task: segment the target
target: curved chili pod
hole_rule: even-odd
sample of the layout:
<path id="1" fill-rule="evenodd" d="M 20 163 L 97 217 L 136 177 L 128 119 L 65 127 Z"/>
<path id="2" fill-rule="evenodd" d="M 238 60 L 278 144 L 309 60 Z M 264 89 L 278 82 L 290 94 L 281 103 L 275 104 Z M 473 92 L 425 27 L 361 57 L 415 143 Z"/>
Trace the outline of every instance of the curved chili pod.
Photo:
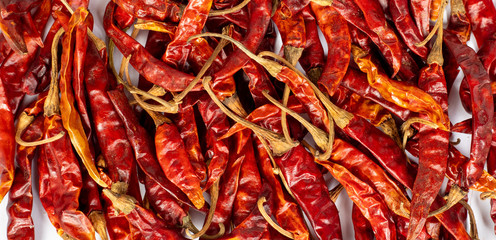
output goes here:
<path id="1" fill-rule="evenodd" d="M 463 4 L 463 0 L 451 0 L 451 12 L 449 20 L 448 30 L 457 35 L 460 41 L 465 44 L 470 39 L 471 27 L 470 22 L 468 18 Z"/>
<path id="2" fill-rule="evenodd" d="M 174 22 L 178 22 L 182 13 L 182 9 L 180 7 L 176 2 L 172 1 L 157 1 L 137 0 L 139 1 L 131 0 L 113 0 L 118 6 L 134 16 L 141 19 L 147 19 L 160 21 L 166 19 L 171 20 Z"/>
<path id="3" fill-rule="evenodd" d="M 355 203 L 362 213 L 369 221 L 377 239 L 396 239 L 396 227 L 393 219 L 386 205 L 374 189 L 354 175 L 344 167 L 338 164 L 331 162 L 318 160 L 318 163 L 324 166 L 331 173 L 333 177 L 343 185 L 347 192 L 351 200 Z"/>
<path id="4" fill-rule="evenodd" d="M 304 19 L 302 14 L 298 13 L 293 15 L 287 15 L 287 13 L 283 12 L 283 5 L 280 5 L 278 9 L 276 10 L 272 19 L 276 25 L 278 29 L 282 39 L 284 52 L 284 56 L 291 64 L 296 65 L 297 61 L 301 56 L 303 50 L 306 44 L 306 32 Z"/>
<path id="5" fill-rule="evenodd" d="M 162 58 L 163 61 L 180 69 L 184 68 L 184 65 L 191 50 L 191 46 L 187 41 L 190 37 L 196 34 L 200 34 L 207 19 L 213 0 L 193 0 L 189 2 L 184 10 L 173 40 L 167 47 L 166 51 Z"/>
<path id="6" fill-rule="evenodd" d="M 7 239 L 21 239 L 34 240 L 34 224 L 31 216 L 33 199 L 32 188 L 32 170 L 31 168 L 32 162 L 36 154 L 38 147 L 27 147 L 18 145 L 16 160 L 17 164 L 15 170 L 14 181 L 9 196 L 8 212 L 9 216 L 9 223 L 7 229 Z M 44 117 L 38 116 L 23 134 L 22 139 L 29 142 L 33 141 L 37 141 L 42 138 Z"/>
<path id="7" fill-rule="evenodd" d="M 311 5 L 312 9 L 316 16 L 317 22 L 326 40 L 329 47 L 327 56 L 327 60 L 321 76 L 318 81 L 319 84 L 325 87 L 328 93 L 332 96 L 335 92 L 347 71 L 351 56 L 351 39 L 346 20 L 332 7 L 324 7 L 312 2 Z"/>
<path id="8" fill-rule="evenodd" d="M 354 231 L 355 239 L 358 240 L 367 240 L 372 239 L 374 238 L 374 234 L 369 222 L 363 215 L 360 210 L 356 204 L 353 204 L 352 213 L 352 219 Z"/>
<path id="9" fill-rule="evenodd" d="M 309 5 L 302 10 L 302 13 L 305 21 L 306 37 L 306 45 L 299 62 L 307 74 L 307 75 L 312 81 L 316 81 L 321 73 L 323 68 L 325 64 L 324 55 L 324 50 L 320 41 L 318 30 L 318 26 L 314 15 Z"/>
<path id="10" fill-rule="evenodd" d="M 271 10 L 271 1 L 265 0 L 254 0 L 249 3 L 250 20 L 249 23 L 250 28 L 244 36 L 241 42 L 246 48 L 252 52 L 256 52 L 262 42 L 270 22 Z M 239 49 L 235 49 L 228 57 L 222 68 L 213 75 L 212 88 L 213 90 L 222 102 L 224 98 L 231 97 L 235 90 L 235 84 L 232 80 L 228 81 L 233 75 L 243 67 L 250 58 Z"/>
<path id="11" fill-rule="evenodd" d="M 381 93 L 381 96 L 387 100 L 412 111 L 428 115 L 430 120 L 436 124 L 439 128 L 444 130 L 449 129 L 449 119 L 443 111 L 441 107 L 431 96 L 415 86 L 410 86 L 402 82 L 392 80 L 379 70 L 375 64 L 371 60 L 371 56 L 365 54 L 362 50 L 357 47 L 353 46 L 352 51 L 354 55 L 355 61 L 362 71 L 366 73 L 370 85 Z"/>
<path id="12" fill-rule="evenodd" d="M 267 91 L 270 96 L 278 98 L 276 90 L 264 68 L 251 59 L 243 68 L 243 70 L 249 79 L 249 88 L 256 107 L 264 105 L 271 102 L 263 95 L 263 91 Z"/>
<path id="13" fill-rule="evenodd" d="M 15 136 L 14 123 L 14 117 L 9 105 L 5 87 L 4 86 L 3 82 L 0 82 L 0 115 L 2 116 L 0 119 L 0 125 L 3 126 L 0 130 L 0 142 L 3 142 L 0 145 L 0 203 L 3 199 L 3 198 L 9 190 L 11 186 L 14 179 L 14 168 L 15 144 L 14 134 Z"/>
<path id="14" fill-rule="evenodd" d="M 106 9 L 103 22 L 104 28 L 107 34 L 114 42 L 124 56 L 131 56 L 130 63 L 138 72 L 141 75 L 147 80 L 163 88 L 167 91 L 175 92 L 179 92 L 184 90 L 195 77 L 175 69 L 158 59 L 154 57 L 139 43 L 134 39 L 116 27 L 113 23 L 113 13 L 116 5 L 112 2 L 109 2 Z M 194 90 L 200 90 L 200 85 L 194 88 Z"/>
<path id="15" fill-rule="evenodd" d="M 410 0 L 410 8 L 414 19 L 419 30 L 423 37 L 428 35 L 430 26 L 429 27 L 430 14 L 430 10 L 431 0 Z"/>
<path id="16" fill-rule="evenodd" d="M 476 39 L 478 46 L 481 47 L 485 44 L 486 40 L 495 32 L 496 26 L 496 9 L 492 0 L 463 0 L 467 16 L 469 18 L 473 33 Z"/>
<path id="17" fill-rule="evenodd" d="M 422 41 L 423 39 L 422 35 L 410 15 L 408 3 L 408 0 L 388 0 L 389 10 L 394 23 L 400 35 L 403 39 L 409 49 L 422 58 L 426 58 L 428 54 L 428 49 L 425 45 L 423 46 L 416 46 L 415 44 Z"/>
<path id="18" fill-rule="evenodd" d="M 434 129 L 421 123 L 419 131 L 419 163 L 417 176 L 413 187 L 411 213 L 409 230 L 409 234 L 412 238 L 418 235 L 426 222 L 430 207 L 442 186 L 446 169 L 448 158 L 449 137 L 451 133 L 438 129 Z M 446 115 L 448 110 L 448 95 L 444 73 L 441 66 L 434 62 L 422 70 L 418 82 L 420 88 L 424 90 L 434 98 L 441 105 Z M 420 118 L 428 119 L 426 115 L 420 114 Z"/>
<path id="19" fill-rule="evenodd" d="M 488 155 L 491 141 L 491 130 L 493 123 L 494 107 L 489 77 L 483 66 L 473 49 L 465 45 L 462 45 L 456 36 L 448 32 L 444 36 L 444 42 L 453 54 L 466 76 L 470 89 L 473 114 L 473 123 L 472 127 L 474 133 L 472 137 L 470 161 L 464 167 L 464 171 L 462 176 L 461 187 L 467 189 L 477 181 L 481 175 Z"/>

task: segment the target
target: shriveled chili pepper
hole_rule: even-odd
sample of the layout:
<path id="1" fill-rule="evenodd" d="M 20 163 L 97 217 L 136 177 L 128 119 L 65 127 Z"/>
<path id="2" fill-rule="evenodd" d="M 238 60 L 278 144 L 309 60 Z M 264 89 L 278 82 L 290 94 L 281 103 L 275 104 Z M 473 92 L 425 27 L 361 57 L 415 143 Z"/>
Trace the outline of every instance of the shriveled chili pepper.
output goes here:
<path id="1" fill-rule="evenodd" d="M 190 36 L 201 33 L 203 28 L 212 4 L 212 0 L 195 0 L 193 1 L 189 1 L 184 11 L 175 34 L 174 40 L 168 45 L 165 53 L 162 58 L 163 61 L 177 68 L 182 69 L 191 50 L 191 46 L 187 41 Z"/>
<path id="2" fill-rule="evenodd" d="M 450 133 L 439 129 L 435 129 L 422 123 L 419 130 L 419 163 L 417 176 L 413 187 L 410 223 L 408 237 L 412 239 L 419 235 L 427 219 L 431 203 L 432 203 L 440 190 L 443 182 L 447 164 L 448 156 L 449 139 Z M 436 41 L 427 59 L 429 66 L 422 69 L 420 75 L 418 82 L 419 88 L 432 96 L 436 102 L 440 104 L 445 114 L 448 115 L 448 94 L 442 66 L 444 61 L 442 53 L 442 42 L 443 30 L 439 29 Z M 428 115 L 420 114 L 421 118 L 428 120 Z M 442 21 L 444 16 L 440 16 L 438 20 Z"/>
<path id="3" fill-rule="evenodd" d="M 32 171 L 31 166 L 38 149 L 36 146 L 27 147 L 19 145 L 17 147 L 16 165 L 13 184 L 9 196 L 8 212 L 10 221 L 7 230 L 7 239 L 17 239 L 21 238 L 26 239 L 34 239 L 34 224 L 31 216 L 33 199 L 32 188 Z M 40 140 L 42 138 L 44 117 L 38 116 L 23 134 L 22 139 L 29 142 Z"/>
<path id="4" fill-rule="evenodd" d="M 317 24 L 315 17 L 309 5 L 302 10 L 302 12 L 305 22 L 306 35 L 307 43 L 301 57 L 299 62 L 309 77 L 313 81 L 317 81 L 320 75 L 325 64 L 324 55 L 324 50 L 320 41 L 319 36 Z"/>
<path id="5" fill-rule="evenodd" d="M 394 45 L 398 45 L 398 41 L 392 43 L 394 48 L 392 48 L 380 38 L 380 36 L 369 27 L 365 19 L 364 13 L 358 5 L 353 1 L 338 0 L 333 2 L 332 6 L 349 22 L 368 35 L 371 39 L 378 47 L 385 58 L 396 74 L 401 68 L 401 64 L 402 54 L 400 48 Z M 386 37 L 393 37 L 393 35 L 383 36 Z M 381 27 L 375 30 L 380 30 L 382 26 Z M 391 28 L 387 31 L 390 33 Z M 368 12 L 368 9 L 363 10 Z M 369 18 L 371 17 L 369 14 Z"/>
<path id="6" fill-rule="evenodd" d="M 104 17 L 104 27 L 107 34 L 113 41 L 125 57 L 131 55 L 130 64 L 147 80 L 163 88 L 167 91 L 178 92 L 184 90 L 195 77 L 174 69 L 160 60 L 155 58 L 143 48 L 144 47 L 131 37 L 116 27 L 113 23 L 113 13 L 116 5 L 112 2 L 109 2 L 106 9 Z M 196 90 L 200 90 L 199 86 L 193 89 Z"/>
<path id="7" fill-rule="evenodd" d="M 451 12 L 449 20 L 448 30 L 457 35 L 459 39 L 462 43 L 466 43 L 470 39 L 471 27 L 470 23 L 468 18 L 463 4 L 463 0 L 451 0 Z"/>
<path id="8" fill-rule="evenodd" d="M 153 143 L 150 137 L 144 128 L 139 123 L 130 106 L 129 106 L 127 98 L 121 90 L 116 89 L 107 92 L 117 113 L 125 126 L 127 136 L 133 148 L 137 163 L 147 176 L 152 179 L 175 198 L 181 202 L 191 206 L 192 205 L 184 193 L 166 178 L 156 158 L 153 148 Z"/>
<path id="9" fill-rule="evenodd" d="M 386 109 L 397 116 L 401 119 L 406 121 L 412 113 L 407 109 L 406 109 L 388 101 L 382 97 L 380 92 L 368 84 L 367 75 L 353 68 L 349 68 L 347 73 L 341 83 L 341 85 L 358 94 L 379 104 Z"/>
<path id="10" fill-rule="evenodd" d="M 374 238 L 374 234 L 371 227 L 369 222 L 363 215 L 360 211 L 360 209 L 355 205 L 357 204 L 353 204 L 352 213 L 352 219 L 354 231 L 355 239 L 358 240 L 365 240 L 372 239 Z"/>
<path id="11" fill-rule="evenodd" d="M 141 1 L 119 0 L 114 0 L 115 4 L 130 14 L 138 18 L 143 19 L 148 19 L 160 21 L 165 19 L 170 20 L 174 22 L 178 22 L 182 14 L 182 10 L 178 4 L 173 1 L 167 1 L 163 2 L 159 1 L 147 1 L 139 0 Z"/>
<path id="12" fill-rule="evenodd" d="M 200 185 L 201 180 L 197 177 L 193 168 L 190 162 L 181 137 L 175 125 L 168 119 L 155 113 L 152 117 L 153 117 L 156 124 L 155 143 L 157 158 L 167 178 L 185 193 L 192 202 L 196 208 L 201 209 L 205 202 Z"/>
<path id="13" fill-rule="evenodd" d="M 461 186 L 466 189 L 470 187 L 479 178 L 482 173 L 483 169 L 489 150 L 491 139 L 491 132 L 494 110 L 489 77 L 487 73 L 473 50 L 467 46 L 460 43 L 456 36 L 447 32 L 444 37 L 444 41 L 457 60 L 458 63 L 464 72 L 470 88 L 472 107 L 474 113 L 472 126 L 474 132 L 471 145 L 471 155 L 470 160 L 464 168 L 464 172 L 462 177 Z"/>
<path id="14" fill-rule="evenodd" d="M 207 152 L 207 156 L 210 156 L 210 163 L 208 166 L 208 178 L 205 189 L 207 189 L 220 179 L 226 168 L 230 153 L 229 148 L 230 144 L 225 140 L 218 139 L 222 136 L 229 130 L 229 123 L 227 117 L 211 99 L 204 93 L 199 99 L 197 106 L 207 130 L 206 136 Z"/>
<path id="15" fill-rule="evenodd" d="M 264 68 L 256 63 L 255 61 L 251 60 L 243 67 L 243 70 L 249 79 L 249 84 L 250 92 L 254 101 L 256 107 L 269 103 L 269 101 L 263 96 L 262 92 L 265 91 L 270 95 L 277 98 L 277 93 L 274 86 Z"/>
<path id="16" fill-rule="evenodd" d="M 0 83 L 0 112 L 2 116 L 0 119 L 2 127 L 0 131 L 0 140 L 2 143 L 0 147 L 0 202 L 9 190 L 11 186 L 14 179 L 14 167 L 15 145 L 14 134 L 15 136 L 14 125 L 14 117 L 12 112 L 9 106 L 6 90 L 3 83 Z"/>
<path id="17" fill-rule="evenodd" d="M 429 95 L 415 86 L 409 86 L 401 82 L 390 80 L 385 74 L 380 72 L 380 71 L 370 59 L 370 56 L 364 56 L 364 52 L 356 46 L 352 46 L 352 51 L 354 55 L 355 61 L 358 64 L 362 71 L 367 73 L 369 83 L 372 87 L 377 89 L 385 99 L 410 110 L 428 115 L 430 120 L 436 124 L 439 128 L 444 130 L 449 129 L 449 120 L 439 104 Z"/>
<path id="18" fill-rule="evenodd" d="M 476 39 L 478 46 L 482 47 L 488 38 L 495 32 L 496 26 L 496 8 L 491 0 L 483 0 L 479 1 L 473 0 L 464 0 L 463 2 L 465 7 L 466 13 L 469 19 L 472 29 L 472 31 Z"/>
<path id="19" fill-rule="evenodd" d="M 317 162 L 327 168 L 335 179 L 339 181 L 343 185 L 352 201 L 356 204 L 364 216 L 368 219 L 375 234 L 378 239 L 396 239 L 396 227 L 391 215 L 386 205 L 374 189 L 354 175 L 344 167 L 335 163 L 327 161 L 319 161 Z"/>
<path id="20" fill-rule="evenodd" d="M 250 27 L 241 41 L 250 51 L 255 52 L 258 48 L 262 41 L 270 21 L 271 9 L 270 1 L 264 0 L 254 0 L 249 3 L 250 20 L 249 25 Z M 226 81 L 246 64 L 249 59 L 240 49 L 235 49 L 228 57 L 222 68 L 213 75 L 212 88 L 222 102 L 226 97 L 231 97 L 235 90 L 235 86 L 234 82 Z"/>
<path id="21" fill-rule="evenodd" d="M 306 36 L 305 23 L 303 17 L 301 13 L 290 15 L 283 10 L 284 5 L 281 4 L 274 14 L 272 18 L 276 25 L 280 33 L 283 44 L 283 48 L 284 56 L 291 64 L 296 65 L 301 55 L 306 44 Z"/>
<path id="22" fill-rule="evenodd" d="M 136 199 L 123 193 L 112 191 L 108 189 L 104 189 L 103 192 L 112 202 L 117 211 L 120 211 L 133 226 L 134 227 L 139 230 L 141 234 L 144 239 L 185 239 L 182 235 L 174 231 L 167 229 L 166 225 L 163 221 L 150 211 L 143 208 L 138 204 Z"/>
<path id="23" fill-rule="evenodd" d="M 331 46 L 328 51 L 326 64 L 320 77 L 318 82 L 326 88 L 327 92 L 331 95 L 333 95 L 347 71 L 351 52 L 351 39 L 346 20 L 332 7 L 324 7 L 312 2 L 311 4 L 312 9 L 316 16 L 317 22 L 325 37 L 329 46 Z"/>
<path id="24" fill-rule="evenodd" d="M 427 36 L 429 32 L 429 28 L 430 10 L 431 0 L 410 0 L 410 8 L 414 19 L 419 30 L 422 35 L 423 36 Z"/>
<path id="25" fill-rule="evenodd" d="M 410 15 L 409 11 L 408 0 L 388 0 L 389 9 L 390 13 L 397 30 L 405 43 L 408 47 L 412 51 L 419 56 L 423 58 L 427 57 L 428 51 L 427 46 L 416 46 L 415 44 L 422 41 L 422 35 Z"/>
<path id="26" fill-rule="evenodd" d="M 116 7 L 114 15 L 115 13 L 117 23 L 122 30 L 131 26 L 135 20 L 135 17 L 131 14 L 126 11 L 121 7 Z"/>

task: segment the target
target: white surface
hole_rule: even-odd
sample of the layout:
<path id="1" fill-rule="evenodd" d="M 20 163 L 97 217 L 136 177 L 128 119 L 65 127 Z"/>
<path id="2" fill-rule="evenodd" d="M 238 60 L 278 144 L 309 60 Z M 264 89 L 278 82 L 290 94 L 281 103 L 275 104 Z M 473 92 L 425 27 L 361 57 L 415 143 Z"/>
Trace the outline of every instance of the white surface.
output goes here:
<path id="1" fill-rule="evenodd" d="M 489 215 L 490 209 L 489 201 L 481 201 L 477 192 L 470 191 L 468 204 L 473 208 L 477 223 L 480 239 L 496 239 L 493 229 L 494 225 Z M 35 226 L 35 233 L 36 239 L 59 239 L 55 229 L 48 220 L 46 213 L 41 204 L 37 192 L 35 188 L 33 192 L 34 200 L 33 211 L 32 215 Z M 343 235 L 343 239 L 354 239 L 353 228 L 351 220 L 351 211 L 352 205 L 344 190 L 338 199 L 336 203 L 339 210 Z M 452 123 L 456 123 L 464 120 L 470 117 L 463 109 L 460 102 L 458 91 L 460 82 L 464 73 L 460 73 L 451 90 L 449 102 L 449 115 Z M 102 21 L 107 0 L 91 0 L 89 8 L 94 17 L 95 24 L 94 29 L 95 34 L 102 39 L 105 39 L 105 34 L 102 25 Z M 0 204 L 0 239 L 6 239 L 6 231 L 8 220 L 6 209 L 8 201 L 7 195 Z M 470 135 L 454 133 L 452 139 L 460 138 L 461 142 L 457 147 L 464 155 L 468 156 L 470 151 Z M 194 221 L 200 224 L 203 220 L 201 215 L 193 213 Z M 473 35 L 468 45 L 477 50 Z M 145 34 L 140 34 L 137 39 L 144 44 L 145 40 Z M 281 43 L 278 37 L 276 49 L 280 49 Z M 120 60 L 122 55 L 116 53 L 116 61 Z M 133 72 L 131 76 L 133 79 L 137 79 L 137 73 Z M 33 178 L 37 179 L 36 170 L 34 174 Z M 330 184 L 335 185 L 335 179 Z M 327 52 L 327 46 L 323 45 Z M 446 20 L 448 15 L 445 12 Z"/>

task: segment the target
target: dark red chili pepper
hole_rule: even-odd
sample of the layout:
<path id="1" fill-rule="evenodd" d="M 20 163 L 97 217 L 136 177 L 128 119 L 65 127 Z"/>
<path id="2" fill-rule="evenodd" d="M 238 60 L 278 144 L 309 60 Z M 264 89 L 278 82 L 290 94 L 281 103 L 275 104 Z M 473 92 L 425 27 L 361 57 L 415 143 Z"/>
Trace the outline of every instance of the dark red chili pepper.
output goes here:
<path id="1" fill-rule="evenodd" d="M 430 10 L 431 0 L 410 0 L 410 8 L 412 12 L 413 17 L 419 30 L 422 35 L 423 36 L 427 36 L 430 30 L 429 31 Z"/>
<path id="2" fill-rule="evenodd" d="M 124 29 L 129 27 L 134 23 L 135 19 L 135 17 L 131 14 L 126 11 L 121 7 L 116 7 L 114 15 L 115 15 L 115 19 L 118 25 L 121 29 Z"/>
<path id="3" fill-rule="evenodd" d="M 347 71 L 350 60 L 351 48 L 351 39 L 346 20 L 332 7 L 324 7 L 315 3 L 311 3 L 312 9 L 316 16 L 317 22 L 325 37 L 329 46 L 326 64 L 320 77 L 318 83 L 326 88 L 327 92 L 332 96 L 335 92 Z"/>
<path id="4" fill-rule="evenodd" d="M 317 81 L 320 75 L 325 64 L 324 55 L 324 50 L 320 41 L 319 36 L 317 23 L 314 15 L 309 6 L 306 6 L 302 11 L 303 16 L 305 21 L 306 37 L 306 45 L 299 62 L 307 74 L 308 77 L 313 81 Z"/>
<path id="5" fill-rule="evenodd" d="M 107 6 L 103 22 L 104 22 L 104 27 L 107 34 L 114 42 L 125 57 L 131 55 L 130 64 L 147 80 L 165 89 L 166 91 L 179 92 L 184 90 L 195 77 L 172 68 L 165 63 L 158 59 L 154 58 L 151 54 L 146 51 L 143 46 L 124 32 L 117 28 L 113 23 L 113 13 L 116 5 L 111 1 Z M 200 86 L 193 89 L 195 90 L 199 90 Z"/>
<path id="6" fill-rule="evenodd" d="M 381 96 L 380 92 L 370 86 L 367 81 L 367 75 L 353 68 L 349 68 L 347 73 L 343 79 L 341 85 L 358 94 L 377 103 L 397 116 L 401 119 L 406 121 L 410 117 L 411 113 L 410 111 L 386 100 Z"/>
<path id="7" fill-rule="evenodd" d="M 250 214 L 255 207 L 262 188 L 262 182 L 256 160 L 253 147 L 253 141 L 249 132 L 247 136 L 242 135 L 245 147 L 242 148 L 244 159 L 242 164 L 240 173 L 237 193 L 233 208 L 233 218 L 232 220 L 235 226 L 240 225 Z"/>
<path id="8" fill-rule="evenodd" d="M 494 110 L 490 81 L 489 77 L 482 64 L 477 58 L 476 54 L 470 47 L 461 44 L 457 37 L 447 31 L 444 38 L 445 43 L 453 54 L 465 74 L 470 88 L 472 107 L 474 113 L 473 120 L 473 128 L 474 132 L 471 145 L 471 155 L 470 160 L 466 165 L 462 176 L 461 187 L 467 190 L 481 175 L 488 155 L 491 139 L 491 132 Z"/>
<path id="9" fill-rule="evenodd" d="M 125 126 L 127 136 L 133 148 L 137 163 L 147 176 L 152 179 L 170 194 L 181 202 L 191 206 L 192 205 L 184 193 L 166 178 L 157 160 L 153 147 L 153 143 L 150 137 L 144 128 L 139 123 L 130 106 L 126 97 L 122 91 L 123 90 L 115 90 L 108 91 L 108 94 L 117 113 Z"/>
<path id="10" fill-rule="evenodd" d="M 278 98 L 277 93 L 269 77 L 264 68 L 251 59 L 243 68 L 243 70 L 249 79 L 249 88 L 256 107 L 261 106 L 265 104 L 270 103 L 265 96 L 261 93 L 266 90 L 269 95 Z"/>
<path id="11" fill-rule="evenodd" d="M 270 22 L 271 10 L 271 2 L 267 0 L 254 0 L 249 3 L 250 20 L 249 25 L 250 27 L 241 41 L 244 46 L 252 52 L 255 52 L 259 47 L 263 40 L 263 38 Z M 231 97 L 235 90 L 235 83 L 227 80 L 231 77 L 247 63 L 250 58 L 239 49 L 235 49 L 228 57 L 222 68 L 213 75 L 212 88 L 221 101 L 227 97 Z"/>
<path id="12" fill-rule="evenodd" d="M 162 58 L 163 61 L 176 68 L 180 69 L 184 68 L 184 64 L 186 63 L 191 47 L 189 43 L 187 43 L 188 38 L 196 34 L 201 33 L 208 16 L 212 4 L 212 0 L 195 0 L 187 2 L 188 4 L 184 10 L 173 40 L 167 47 L 166 51 Z"/>
<path id="13" fill-rule="evenodd" d="M 353 204 L 352 213 L 352 218 L 354 231 L 355 239 L 358 240 L 367 240 L 372 239 L 374 238 L 374 234 L 369 222 L 363 215 L 360 210 L 356 205 L 357 204 Z"/>
<path id="14" fill-rule="evenodd" d="M 451 12 L 449 21 L 448 30 L 457 35 L 460 41 L 465 44 L 470 38 L 471 26 L 468 18 L 463 4 L 463 0 L 451 0 Z"/>
<path id="15" fill-rule="evenodd" d="M 428 49 L 425 45 L 423 46 L 417 46 L 415 45 L 423 40 L 422 35 L 417 27 L 414 22 L 410 15 L 408 3 L 408 0 L 388 0 L 389 10 L 394 23 L 398 31 L 404 42 L 408 47 L 412 51 L 419 56 L 426 59 L 428 53 Z"/>
<path id="16" fill-rule="evenodd" d="M 496 26 L 496 10 L 494 5 L 491 0 L 463 0 L 467 16 L 469 18 L 473 33 L 476 39 L 478 46 L 481 47 L 485 44 L 486 40 L 495 32 Z"/>
<path id="17" fill-rule="evenodd" d="M 230 144 L 225 140 L 218 139 L 225 134 L 229 129 L 230 125 L 226 115 L 222 111 L 211 99 L 207 94 L 203 94 L 199 99 L 197 106 L 207 130 L 206 136 L 207 152 L 206 156 L 210 156 L 210 163 L 208 166 L 208 178 L 207 183 L 204 189 L 207 189 L 220 179 L 226 168 L 229 157 L 229 148 Z"/>
<path id="18" fill-rule="evenodd" d="M 143 19 L 147 19 L 161 21 L 166 19 L 174 22 L 178 22 L 182 14 L 182 10 L 179 5 L 179 4 L 173 1 L 146 1 L 141 0 L 137 1 L 125 0 L 113 0 L 118 6 L 130 14 L 138 18 Z"/>
<path id="19" fill-rule="evenodd" d="M 16 165 L 15 170 L 14 181 L 9 196 L 8 212 L 10 221 L 9 222 L 7 230 L 7 239 L 20 239 L 18 238 L 34 240 L 34 224 L 31 216 L 33 199 L 32 188 L 32 170 L 31 168 L 32 162 L 37 152 L 38 147 L 27 147 L 19 145 L 17 147 Z M 23 134 L 22 139 L 29 142 L 40 140 L 42 138 L 44 117 L 38 116 Z"/>
<path id="20" fill-rule="evenodd" d="M 164 54 L 168 44 L 172 39 L 171 35 L 172 34 L 153 31 L 149 31 L 145 47 L 145 50 L 149 52 L 151 55 L 157 59 L 160 59 L 163 54 Z M 139 79 L 138 86 L 138 87 L 143 90 L 149 90 L 153 85 L 152 83 L 148 81 L 141 74 Z"/>

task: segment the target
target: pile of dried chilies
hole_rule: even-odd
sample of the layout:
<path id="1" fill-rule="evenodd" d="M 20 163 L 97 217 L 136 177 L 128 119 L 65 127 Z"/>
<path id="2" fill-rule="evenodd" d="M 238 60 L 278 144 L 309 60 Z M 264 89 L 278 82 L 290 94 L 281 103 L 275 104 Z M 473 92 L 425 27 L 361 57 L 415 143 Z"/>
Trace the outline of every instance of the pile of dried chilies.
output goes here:
<path id="1" fill-rule="evenodd" d="M 179 1 L 113 0 L 107 3 L 104 16 L 94 16 L 88 11 L 89 0 L 0 0 L 0 178 L 0 202 L 8 193 L 8 239 L 34 239 L 34 226 L 31 214 L 35 189 L 52 224 L 63 239 L 95 239 L 95 231 L 103 239 L 342 239 L 340 218 L 335 202 L 344 189 L 353 203 L 352 218 L 356 239 L 478 239 L 477 228 L 467 197 L 468 190 L 479 191 L 482 199 L 491 198 L 491 217 L 496 224 L 496 120 L 493 96 L 496 92 L 496 9 L 492 0 L 278 0 L 199 0 Z M 461 82 L 459 96 L 464 107 L 474 117 L 453 125 L 448 118 L 448 97 L 460 67 L 465 76 Z M 462 155 L 451 140 L 451 132 L 472 133 L 470 156 Z M 108 39 L 100 39 L 92 33 L 95 17 L 103 17 L 103 27 Z M 472 32 L 479 47 L 477 52 L 466 45 Z M 205 218 L 202 227 L 192 223 L 192 212 Z M 274 49 L 277 31 L 282 38 L 282 49 Z M 148 35 L 144 46 L 135 39 L 139 33 Z M 125 57 L 119 62 L 113 57 L 118 50 Z M 139 73 L 139 79 L 131 79 L 131 67 Z M 441 190 L 445 177 L 449 181 L 446 190 Z M 468 215 L 470 224 L 468 232 L 464 226 Z M 447 20 L 443 19 L 445 10 L 450 9 Z"/>

